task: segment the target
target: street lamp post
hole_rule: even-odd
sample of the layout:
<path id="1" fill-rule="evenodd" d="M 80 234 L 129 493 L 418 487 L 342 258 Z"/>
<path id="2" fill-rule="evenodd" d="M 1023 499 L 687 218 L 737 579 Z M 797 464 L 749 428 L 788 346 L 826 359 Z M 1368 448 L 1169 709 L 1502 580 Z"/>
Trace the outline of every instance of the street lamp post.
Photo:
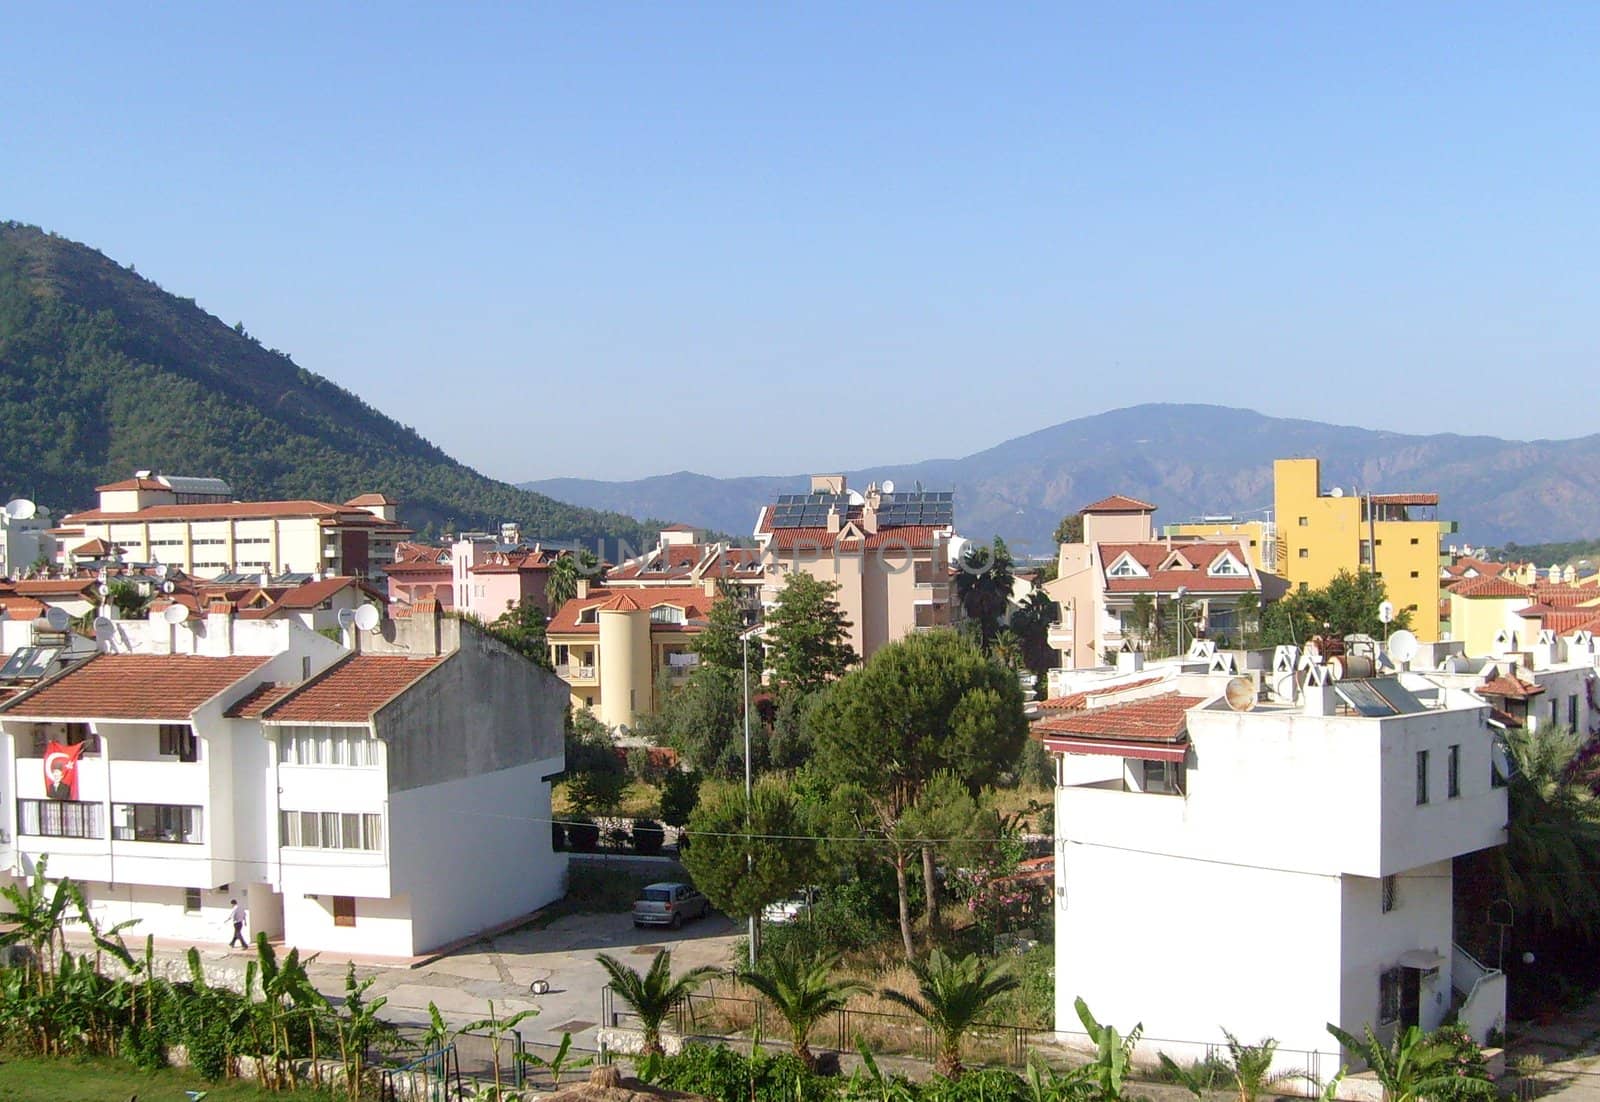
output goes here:
<path id="1" fill-rule="evenodd" d="M 740 634 L 742 661 L 744 757 L 747 835 L 746 840 L 747 874 L 753 872 L 753 855 L 749 833 L 751 808 L 753 797 L 753 771 L 751 749 L 750 716 L 750 696 L 748 650 L 748 640 L 766 630 L 763 623 Z M 751 914 L 748 918 L 748 942 L 749 964 L 752 969 L 756 968 L 759 942 L 759 923 L 757 915 Z"/>

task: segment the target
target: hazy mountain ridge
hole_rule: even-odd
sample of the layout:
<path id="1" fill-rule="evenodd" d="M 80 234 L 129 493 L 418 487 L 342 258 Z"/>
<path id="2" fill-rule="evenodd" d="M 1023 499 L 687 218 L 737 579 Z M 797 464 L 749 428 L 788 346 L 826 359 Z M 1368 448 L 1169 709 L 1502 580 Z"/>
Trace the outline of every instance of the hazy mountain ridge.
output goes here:
<path id="1" fill-rule="evenodd" d="M 0 223 L 0 439 L 6 441 L 0 495 L 26 494 L 59 509 L 94 505 L 94 484 L 126 477 L 137 467 L 225 478 L 241 498 L 314 498 L 341 502 L 363 491 L 381 491 L 401 500 L 400 519 L 415 526 L 487 528 L 508 520 L 520 521 L 526 535 L 557 539 L 646 541 L 654 528 L 630 517 L 575 507 L 491 479 L 454 460 L 409 427 L 399 424 L 358 397 L 251 337 L 88 247 L 19 223 Z"/>
<path id="2" fill-rule="evenodd" d="M 1059 518 L 1109 493 L 1126 493 L 1158 504 L 1157 524 L 1181 521 L 1205 513 L 1261 514 L 1271 504 L 1273 459 L 1301 454 L 1321 457 L 1324 485 L 1378 491 L 1439 491 L 1441 517 L 1461 522 L 1461 541 L 1534 543 L 1600 534 L 1600 434 L 1572 440 L 1524 442 L 1455 434 L 1415 435 L 1262 415 L 1253 411 L 1212 405 L 1148 404 L 1080 418 L 1009 440 L 960 459 L 944 459 L 847 472 L 853 487 L 890 477 L 901 488 L 951 489 L 957 494 L 957 528 L 971 537 L 1001 534 L 1018 550 L 1042 553 Z M 547 478 L 523 486 L 592 507 L 675 517 L 739 533 L 751 531 L 758 507 L 777 493 L 804 491 L 806 475 L 720 479 L 682 472 L 630 482 Z"/>

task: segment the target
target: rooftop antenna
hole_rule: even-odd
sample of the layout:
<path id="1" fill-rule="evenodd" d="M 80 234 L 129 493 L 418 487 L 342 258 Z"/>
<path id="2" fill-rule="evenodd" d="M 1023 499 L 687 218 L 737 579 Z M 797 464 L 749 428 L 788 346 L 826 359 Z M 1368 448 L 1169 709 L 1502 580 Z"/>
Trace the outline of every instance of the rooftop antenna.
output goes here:
<path id="1" fill-rule="evenodd" d="M 881 483 L 881 492 L 886 495 L 895 493 L 895 485 L 892 480 L 886 479 Z"/>
<path id="2" fill-rule="evenodd" d="M 376 606 L 369 604 L 362 604 L 354 613 L 354 623 L 357 628 L 364 631 L 371 631 L 378 627 L 381 617 L 379 611 Z"/>
<path id="3" fill-rule="evenodd" d="M 1230 679 L 1225 688 L 1225 699 L 1231 710 L 1238 712 L 1248 712 L 1254 709 L 1258 700 L 1255 684 L 1250 677 L 1237 676 Z"/>
<path id="4" fill-rule="evenodd" d="M 1408 663 L 1416 657 L 1420 649 L 1420 644 L 1415 634 L 1405 629 L 1399 629 L 1392 634 L 1387 643 L 1387 649 L 1391 658 L 1395 661 L 1402 664 Z"/>

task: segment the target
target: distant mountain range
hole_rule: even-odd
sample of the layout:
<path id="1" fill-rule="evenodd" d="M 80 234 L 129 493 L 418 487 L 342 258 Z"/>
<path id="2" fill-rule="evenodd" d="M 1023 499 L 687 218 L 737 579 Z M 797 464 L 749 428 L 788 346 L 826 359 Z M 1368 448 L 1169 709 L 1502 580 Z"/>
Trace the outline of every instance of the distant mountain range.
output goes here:
<path id="1" fill-rule="evenodd" d="M 642 525 L 631 517 L 574 507 L 484 476 L 332 382 L 295 364 L 292 360 L 85 245 L 18 223 L 0 223 L 0 498 L 25 495 L 58 510 L 92 506 L 94 486 L 150 467 L 171 474 L 219 476 L 244 499 L 307 497 L 342 502 L 364 491 L 381 491 L 401 500 L 400 519 L 424 530 L 490 529 L 503 521 L 519 521 L 527 536 L 637 545 L 653 539 L 656 525 Z"/>
<path id="2" fill-rule="evenodd" d="M 1600 434 L 1572 440 L 1527 442 L 1451 434 L 1413 435 L 1266 416 L 1252 411 L 1208 405 L 1146 404 L 1071 420 L 966 456 L 847 472 L 852 488 L 889 478 L 900 488 L 954 490 L 958 531 L 974 539 L 1002 535 L 1017 553 L 1048 553 L 1051 534 L 1061 517 L 1110 493 L 1124 493 L 1158 504 L 1158 525 L 1218 512 L 1260 516 L 1272 499 L 1272 461 L 1279 457 L 1318 456 L 1325 487 L 1381 491 L 1437 491 L 1441 496 L 1440 517 L 1460 521 L 1460 540 L 1496 544 L 1511 541 L 1527 544 L 1600 535 Z M 782 492 L 804 492 L 808 476 L 714 478 L 685 471 L 633 481 L 615 482 L 566 478 L 525 482 L 522 487 L 586 506 L 642 516 L 664 516 L 737 534 L 751 533 L 759 506 Z"/>

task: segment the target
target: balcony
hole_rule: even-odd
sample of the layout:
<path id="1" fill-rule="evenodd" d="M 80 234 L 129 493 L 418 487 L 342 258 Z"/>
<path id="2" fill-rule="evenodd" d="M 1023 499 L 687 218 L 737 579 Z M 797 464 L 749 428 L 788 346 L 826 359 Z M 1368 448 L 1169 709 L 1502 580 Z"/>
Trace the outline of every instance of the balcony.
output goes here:
<path id="1" fill-rule="evenodd" d="M 584 665 L 573 663 L 569 663 L 555 667 L 555 674 L 570 685 L 592 685 L 598 683 L 597 667 L 593 665 Z"/>
<path id="2" fill-rule="evenodd" d="M 1075 631 L 1071 622 L 1059 622 L 1048 625 L 1047 630 L 1047 642 L 1052 648 L 1061 649 L 1071 648 L 1075 642 Z"/>

